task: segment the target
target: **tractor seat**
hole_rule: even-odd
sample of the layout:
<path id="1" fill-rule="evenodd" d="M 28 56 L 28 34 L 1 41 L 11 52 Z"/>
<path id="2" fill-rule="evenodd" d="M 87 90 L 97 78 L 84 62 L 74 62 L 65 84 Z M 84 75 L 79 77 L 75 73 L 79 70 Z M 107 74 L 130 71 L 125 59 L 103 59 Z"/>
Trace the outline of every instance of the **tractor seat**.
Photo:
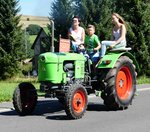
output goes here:
<path id="1" fill-rule="evenodd" d="M 118 48 L 114 48 L 109 51 L 128 51 L 132 49 L 131 47 L 120 47 Z"/>

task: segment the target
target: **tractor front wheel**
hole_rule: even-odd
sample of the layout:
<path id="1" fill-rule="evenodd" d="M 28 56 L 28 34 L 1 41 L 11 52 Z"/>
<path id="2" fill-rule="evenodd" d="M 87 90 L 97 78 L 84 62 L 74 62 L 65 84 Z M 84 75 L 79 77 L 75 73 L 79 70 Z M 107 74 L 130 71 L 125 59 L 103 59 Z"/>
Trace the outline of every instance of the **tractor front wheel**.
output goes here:
<path id="1" fill-rule="evenodd" d="M 23 82 L 22 84 L 21 82 L 15 90 L 13 96 L 13 104 L 15 109 L 18 113 L 20 115 L 27 115 L 32 113 L 36 105 L 37 101 L 37 93 L 35 88 L 31 83 Z"/>
<path id="2" fill-rule="evenodd" d="M 68 90 L 65 97 L 65 109 L 67 116 L 71 118 L 72 119 L 77 119 L 82 118 L 82 117 L 86 111 L 88 100 L 87 96 L 87 92 L 85 88 L 82 85 L 78 84 L 73 84 Z"/>

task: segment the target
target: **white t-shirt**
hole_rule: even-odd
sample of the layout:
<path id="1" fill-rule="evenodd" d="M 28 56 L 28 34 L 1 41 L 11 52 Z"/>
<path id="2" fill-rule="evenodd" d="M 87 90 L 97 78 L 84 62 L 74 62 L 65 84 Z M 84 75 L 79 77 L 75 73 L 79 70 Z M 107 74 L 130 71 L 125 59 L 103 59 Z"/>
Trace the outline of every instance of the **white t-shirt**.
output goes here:
<path id="1" fill-rule="evenodd" d="M 82 36 L 82 35 L 84 31 L 85 30 L 81 27 L 79 27 L 77 32 L 75 32 L 72 28 L 72 26 L 69 30 L 71 34 L 74 38 L 76 41 L 72 41 L 74 42 L 78 44 L 79 44 L 83 43 Z"/>

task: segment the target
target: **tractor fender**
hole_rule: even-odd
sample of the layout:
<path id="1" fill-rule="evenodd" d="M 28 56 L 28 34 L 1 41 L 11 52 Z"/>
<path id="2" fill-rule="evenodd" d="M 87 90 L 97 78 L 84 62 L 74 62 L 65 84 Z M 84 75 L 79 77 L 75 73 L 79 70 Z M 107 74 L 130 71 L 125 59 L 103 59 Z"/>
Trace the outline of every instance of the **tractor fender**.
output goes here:
<path id="1" fill-rule="evenodd" d="M 133 63 L 136 67 L 137 71 L 139 71 L 139 67 L 137 62 L 134 56 L 129 52 L 111 52 L 107 54 L 98 62 L 97 67 L 98 68 L 114 68 L 115 65 L 118 59 L 122 56 L 128 56 L 133 62 Z"/>

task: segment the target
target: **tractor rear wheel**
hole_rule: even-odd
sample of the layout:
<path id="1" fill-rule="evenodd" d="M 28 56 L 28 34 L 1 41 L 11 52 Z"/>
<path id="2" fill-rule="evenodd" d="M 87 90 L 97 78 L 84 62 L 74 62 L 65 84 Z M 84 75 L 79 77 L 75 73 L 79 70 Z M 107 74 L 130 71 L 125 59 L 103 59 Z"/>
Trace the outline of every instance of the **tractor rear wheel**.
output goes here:
<path id="1" fill-rule="evenodd" d="M 20 115 L 27 115 L 32 113 L 36 105 L 37 101 L 37 93 L 35 88 L 31 83 L 23 82 L 24 83 L 20 83 L 18 87 L 15 90 L 13 96 L 13 104 L 15 109 L 18 113 Z"/>
<path id="2" fill-rule="evenodd" d="M 110 108 L 115 110 L 119 109 L 123 109 L 128 108 L 128 107 L 132 102 L 132 98 L 133 100 L 136 90 L 136 74 L 135 67 L 132 61 L 129 57 L 125 56 L 121 56 L 116 63 L 114 68 L 109 70 L 108 69 L 107 75 L 105 72 L 105 76 L 104 80 L 105 86 L 104 91 L 102 95 L 102 99 L 104 100 L 104 104 Z"/>
<path id="3" fill-rule="evenodd" d="M 86 111 L 88 101 L 87 92 L 86 90 L 82 85 L 78 84 L 74 84 L 69 88 L 68 89 L 68 90 L 65 96 L 65 110 L 68 117 L 72 119 L 77 119 L 82 118 L 82 117 Z"/>

